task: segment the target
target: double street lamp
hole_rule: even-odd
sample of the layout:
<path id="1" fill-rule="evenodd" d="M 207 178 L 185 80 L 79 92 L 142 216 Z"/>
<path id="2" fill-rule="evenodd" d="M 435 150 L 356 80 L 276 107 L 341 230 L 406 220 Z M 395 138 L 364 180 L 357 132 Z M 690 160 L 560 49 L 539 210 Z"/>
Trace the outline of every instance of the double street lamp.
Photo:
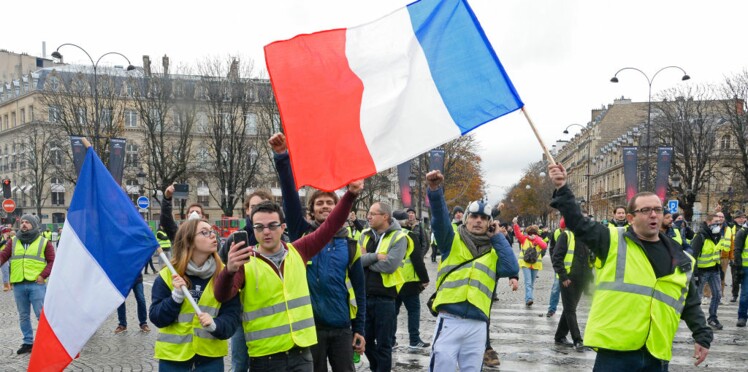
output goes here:
<path id="1" fill-rule="evenodd" d="M 127 57 L 121 53 L 115 51 L 104 53 L 95 61 L 89 53 L 84 48 L 72 43 L 64 43 L 57 48 L 52 54 L 53 58 L 59 59 L 61 64 L 63 61 L 63 56 L 59 51 L 62 47 L 69 46 L 75 47 L 84 52 L 89 59 L 93 68 L 93 75 L 94 79 L 93 83 L 94 107 L 95 111 L 94 134 L 94 140 L 93 145 L 95 151 L 97 149 L 100 131 L 100 113 L 99 104 L 98 81 L 98 66 L 103 57 L 110 55 L 119 55 L 127 61 L 128 65 L 125 71 L 130 71 L 135 70 L 135 68 Z"/>
<path id="2" fill-rule="evenodd" d="M 644 167 L 644 190 L 653 190 L 653 188 L 650 184 L 650 154 L 651 120 L 651 110 L 652 102 L 651 98 L 652 92 L 652 85 L 654 80 L 661 71 L 672 68 L 679 69 L 683 74 L 681 80 L 685 81 L 690 79 L 690 77 L 683 68 L 676 66 L 667 66 L 658 70 L 651 78 L 640 69 L 632 67 L 626 67 L 619 69 L 610 80 L 610 82 L 615 83 L 619 82 L 617 75 L 624 70 L 632 70 L 637 71 L 643 75 L 647 79 L 648 85 L 648 109 L 647 126 L 646 149 L 645 148 L 646 155 Z"/>
<path id="3" fill-rule="evenodd" d="M 587 163 L 585 176 L 587 180 L 586 201 L 588 202 L 590 201 L 591 179 L 590 167 L 591 161 L 591 136 L 592 130 L 586 127 L 579 124 L 569 124 L 563 132 L 563 134 L 569 134 L 569 129 L 575 126 L 580 127 L 582 131 L 586 132 L 587 152 L 587 156 L 586 163 Z"/>

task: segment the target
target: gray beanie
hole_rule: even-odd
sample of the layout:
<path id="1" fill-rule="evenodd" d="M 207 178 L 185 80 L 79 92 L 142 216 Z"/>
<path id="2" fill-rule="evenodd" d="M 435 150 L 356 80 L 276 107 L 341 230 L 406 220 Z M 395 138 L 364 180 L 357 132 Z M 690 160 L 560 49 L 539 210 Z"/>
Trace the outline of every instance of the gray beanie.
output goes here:
<path id="1" fill-rule="evenodd" d="M 34 230 L 38 230 L 39 228 L 39 222 L 38 217 L 34 215 L 26 214 L 21 217 L 21 220 L 25 220 L 32 224 L 32 229 Z"/>

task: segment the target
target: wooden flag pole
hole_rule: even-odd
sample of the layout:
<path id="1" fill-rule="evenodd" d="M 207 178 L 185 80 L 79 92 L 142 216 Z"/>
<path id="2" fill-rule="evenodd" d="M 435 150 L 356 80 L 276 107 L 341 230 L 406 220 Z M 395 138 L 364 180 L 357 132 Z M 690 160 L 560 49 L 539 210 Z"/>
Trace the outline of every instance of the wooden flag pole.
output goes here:
<path id="1" fill-rule="evenodd" d="M 202 314 L 202 312 L 192 296 L 186 286 L 182 286 L 181 288 L 185 298 L 189 301 L 195 312 L 198 315 Z M 162 261 L 169 269 L 173 276 L 178 274 L 166 256 L 161 247 L 158 247 L 157 251 Z"/>
<path id="2" fill-rule="evenodd" d="M 551 165 L 556 165 L 556 163 L 540 136 L 532 121 L 527 112 L 524 106 L 521 109 L 523 113 L 535 135 L 548 160 Z"/>

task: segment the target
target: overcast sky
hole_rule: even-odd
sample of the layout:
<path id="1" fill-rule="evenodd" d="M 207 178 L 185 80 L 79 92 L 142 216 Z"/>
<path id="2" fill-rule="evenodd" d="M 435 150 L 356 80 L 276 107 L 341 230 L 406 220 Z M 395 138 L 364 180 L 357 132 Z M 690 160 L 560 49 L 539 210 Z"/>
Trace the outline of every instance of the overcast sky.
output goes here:
<path id="1" fill-rule="evenodd" d="M 670 65 L 682 66 L 692 78 L 687 84 L 719 83 L 724 76 L 742 72 L 748 63 L 748 50 L 745 45 L 745 18 L 748 13 L 748 1 L 580 1 L 539 0 L 527 1 L 471 0 L 471 5 L 548 147 L 558 139 L 565 138 L 561 131 L 570 123 L 586 124 L 590 119 L 590 110 L 610 103 L 622 95 L 637 101 L 647 101 L 648 86 L 645 77 L 630 70 L 619 75 L 620 83 L 614 85 L 608 81 L 618 69 L 630 66 L 639 68 L 651 77 L 659 68 Z M 184 1 L 84 1 L 70 2 L 41 0 L 32 3 L 13 1 L 4 4 L 3 35 L 0 48 L 35 55 L 42 54 L 42 41 L 46 41 L 48 57 L 58 45 L 68 42 L 80 45 L 96 58 L 105 52 L 116 51 L 126 54 L 135 65 L 142 65 L 142 55 L 149 55 L 156 65 L 165 53 L 176 63 L 191 64 L 204 57 L 236 55 L 254 59 L 258 68 L 264 70 L 263 46 L 270 42 L 324 29 L 353 26 L 373 20 L 411 2 L 402 0 L 348 0 Z M 540 159 L 542 152 L 522 114 L 515 112 L 485 125 L 474 132 L 482 144 L 483 168 L 488 183 L 489 198 L 493 203 L 504 194 L 505 188 L 517 182 L 527 164 Z M 673 68 L 659 74 L 653 84 L 653 93 L 679 85 L 681 73 Z M 66 63 L 89 63 L 81 52 L 69 47 L 63 50 Z M 122 60 L 112 57 L 111 64 L 122 64 Z"/>

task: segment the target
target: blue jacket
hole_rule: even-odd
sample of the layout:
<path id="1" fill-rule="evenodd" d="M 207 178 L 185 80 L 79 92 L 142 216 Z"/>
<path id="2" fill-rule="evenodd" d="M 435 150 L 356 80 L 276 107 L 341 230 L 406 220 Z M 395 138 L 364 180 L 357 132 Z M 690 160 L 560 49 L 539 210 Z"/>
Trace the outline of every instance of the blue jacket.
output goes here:
<path id="1" fill-rule="evenodd" d="M 442 261 L 446 260 L 449 255 L 455 234 L 451 224 L 442 187 L 437 190 L 428 189 L 428 195 L 431 207 L 432 215 L 432 230 L 442 257 Z M 491 243 L 499 258 L 496 268 L 497 277 L 517 277 L 519 270 L 519 264 L 510 245 L 503 234 L 498 233 L 491 238 Z M 466 301 L 461 303 L 447 304 L 439 306 L 439 310 L 465 318 L 488 321 L 486 315 L 478 308 Z"/>
<path id="2" fill-rule="evenodd" d="M 307 276 L 316 326 L 335 328 L 352 328 L 352 332 L 364 336 L 364 325 L 366 305 L 365 283 L 363 270 L 360 259 L 354 261 L 349 269 L 349 255 L 347 230 L 343 229 L 347 233 L 338 235 L 323 248 L 310 262 L 307 267 Z M 304 217 L 300 200 L 293 177 L 288 153 L 273 155 L 280 182 L 283 199 L 283 206 L 290 238 L 293 241 L 312 231 L 313 227 L 308 223 Z M 346 269 L 353 286 L 358 308 L 356 318 L 351 321 L 349 312 L 348 293 L 345 284 Z"/>

